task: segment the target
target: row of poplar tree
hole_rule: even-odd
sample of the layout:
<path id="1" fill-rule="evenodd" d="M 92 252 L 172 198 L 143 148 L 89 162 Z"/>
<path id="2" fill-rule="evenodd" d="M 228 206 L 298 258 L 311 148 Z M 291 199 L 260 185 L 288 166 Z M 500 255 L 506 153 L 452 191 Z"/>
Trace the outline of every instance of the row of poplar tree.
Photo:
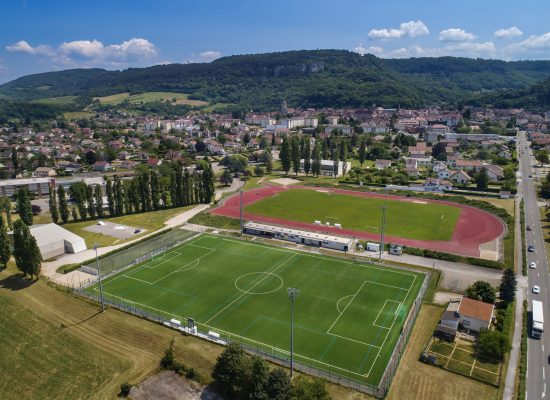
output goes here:
<path id="1" fill-rule="evenodd" d="M 348 143 L 343 140 L 339 142 L 326 138 L 322 141 L 316 140 L 312 150 L 311 145 L 310 138 L 305 136 L 284 136 L 279 157 L 281 161 L 282 168 L 287 175 L 291 169 L 297 176 L 300 171 L 302 158 L 304 160 L 303 171 L 308 175 L 319 176 L 321 173 L 321 160 L 329 158 L 333 160 L 333 170 L 334 176 L 338 175 L 339 160 L 343 162 L 343 174 L 345 175 L 347 166 L 348 152 Z M 364 139 L 361 143 L 360 151 L 363 155 L 363 161 L 364 163 L 365 144 Z"/>
<path id="2" fill-rule="evenodd" d="M 58 189 L 51 188 L 49 196 L 50 212 L 54 223 L 67 222 L 71 213 L 74 220 L 81 220 L 120 216 L 128 214 L 160 210 L 164 208 L 186 206 L 199 203 L 210 203 L 215 195 L 214 174 L 211 165 L 207 164 L 202 169 L 191 172 L 180 164 L 172 164 L 170 176 L 162 176 L 156 171 L 140 171 L 133 179 L 122 180 L 116 175 L 113 180 L 106 180 L 105 195 L 108 202 L 104 208 L 103 192 L 99 185 L 88 185 L 83 182 L 77 182 L 71 185 L 68 191 L 75 206 L 70 211 L 66 198 L 66 193 L 64 187 L 60 185 Z"/>

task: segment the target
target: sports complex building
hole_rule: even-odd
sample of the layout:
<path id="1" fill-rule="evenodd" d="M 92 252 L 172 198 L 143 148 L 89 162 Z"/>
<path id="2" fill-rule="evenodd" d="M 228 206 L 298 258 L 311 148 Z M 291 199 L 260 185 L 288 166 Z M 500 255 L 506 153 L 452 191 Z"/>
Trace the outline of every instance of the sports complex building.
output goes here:
<path id="1" fill-rule="evenodd" d="M 87 249 L 85 242 L 83 238 L 53 223 L 48 224 L 42 224 L 30 226 L 29 228 L 31 235 L 35 238 L 42 257 L 45 260 L 67 253 L 78 253 Z"/>
<path id="2" fill-rule="evenodd" d="M 347 251 L 351 249 L 352 244 L 352 240 L 348 238 L 340 237 L 321 233 L 280 227 L 271 225 L 249 222 L 244 225 L 244 233 L 276 239 L 290 241 L 295 243 L 318 247 L 322 247 L 342 251 Z"/>

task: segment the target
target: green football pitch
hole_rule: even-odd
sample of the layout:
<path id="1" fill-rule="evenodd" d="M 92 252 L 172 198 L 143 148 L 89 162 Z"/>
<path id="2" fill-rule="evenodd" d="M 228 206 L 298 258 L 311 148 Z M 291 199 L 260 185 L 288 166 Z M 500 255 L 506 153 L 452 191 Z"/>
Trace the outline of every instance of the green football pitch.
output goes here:
<path id="1" fill-rule="evenodd" d="M 382 211 L 385 202 L 384 198 L 377 198 L 340 194 L 319 190 L 291 189 L 258 201 L 245 207 L 246 212 L 255 215 L 272 217 L 295 221 L 312 223 L 316 220 L 333 223 L 339 223 L 346 229 L 378 233 L 381 225 Z M 451 240 L 457 221 L 460 215 L 460 208 L 443 204 L 429 203 L 420 200 L 412 201 L 387 200 L 386 225 L 385 233 L 389 236 L 420 240 Z"/>
<path id="2" fill-rule="evenodd" d="M 103 291 L 108 300 L 161 316 L 181 320 L 183 325 L 191 317 L 202 332 L 216 331 L 223 340 L 227 338 L 285 360 L 289 358 L 290 338 L 290 303 L 287 293 L 287 287 L 299 288 L 300 292 L 295 302 L 294 350 L 296 362 L 363 383 L 378 384 L 397 341 L 404 322 L 424 280 L 424 274 L 354 262 L 350 260 L 297 251 L 213 235 L 202 234 L 153 259 L 125 270 L 104 280 Z M 97 285 L 86 289 L 98 295 Z"/>

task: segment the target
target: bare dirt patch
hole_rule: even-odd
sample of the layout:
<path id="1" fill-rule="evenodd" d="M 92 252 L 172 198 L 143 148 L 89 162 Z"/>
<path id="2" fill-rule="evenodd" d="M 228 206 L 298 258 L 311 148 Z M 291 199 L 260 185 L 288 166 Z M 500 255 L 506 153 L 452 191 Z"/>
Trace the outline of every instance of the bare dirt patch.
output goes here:
<path id="1" fill-rule="evenodd" d="M 300 181 L 295 179 L 289 178 L 279 178 L 275 179 L 269 181 L 284 186 L 286 186 L 295 184 L 299 184 L 302 182 Z"/>
<path id="2" fill-rule="evenodd" d="M 224 400 L 219 395 L 215 393 L 208 387 L 203 387 L 195 382 L 185 379 L 172 371 L 163 371 L 148 378 L 140 384 L 133 387 L 130 393 L 130 397 L 135 400 L 147 400 L 151 399 L 162 400 Z"/>

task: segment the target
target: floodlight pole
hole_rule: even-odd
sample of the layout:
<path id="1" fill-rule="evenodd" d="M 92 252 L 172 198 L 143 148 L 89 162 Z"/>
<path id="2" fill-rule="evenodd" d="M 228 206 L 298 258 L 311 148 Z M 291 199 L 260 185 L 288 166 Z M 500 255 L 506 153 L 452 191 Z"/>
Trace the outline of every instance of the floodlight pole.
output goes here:
<path id="1" fill-rule="evenodd" d="M 99 266 L 98 253 L 97 248 L 98 250 L 98 245 L 99 244 L 95 243 L 94 248 L 96 256 L 96 268 L 98 275 L 98 280 L 100 292 L 100 294 L 101 312 L 105 311 L 104 301 L 102 284 L 100 267 Z"/>
<path id="2" fill-rule="evenodd" d="M 287 289 L 288 293 L 288 296 L 291 302 L 291 329 L 290 352 L 290 377 L 292 380 L 293 374 L 293 369 L 294 337 L 293 333 L 294 329 L 294 304 L 295 300 L 299 293 L 299 289 L 293 288 L 289 288 Z"/>
<path id="3" fill-rule="evenodd" d="M 244 232 L 243 219 L 243 198 L 242 185 L 239 185 L 239 194 L 240 198 L 239 202 L 240 220 L 240 235 L 242 236 Z"/>
<path id="4" fill-rule="evenodd" d="M 379 252 L 379 260 L 383 259 L 382 258 L 383 253 L 384 249 L 385 231 L 386 218 L 387 204 L 387 189 L 386 187 L 385 193 L 385 197 L 382 215 L 381 230 L 381 244 Z"/>

